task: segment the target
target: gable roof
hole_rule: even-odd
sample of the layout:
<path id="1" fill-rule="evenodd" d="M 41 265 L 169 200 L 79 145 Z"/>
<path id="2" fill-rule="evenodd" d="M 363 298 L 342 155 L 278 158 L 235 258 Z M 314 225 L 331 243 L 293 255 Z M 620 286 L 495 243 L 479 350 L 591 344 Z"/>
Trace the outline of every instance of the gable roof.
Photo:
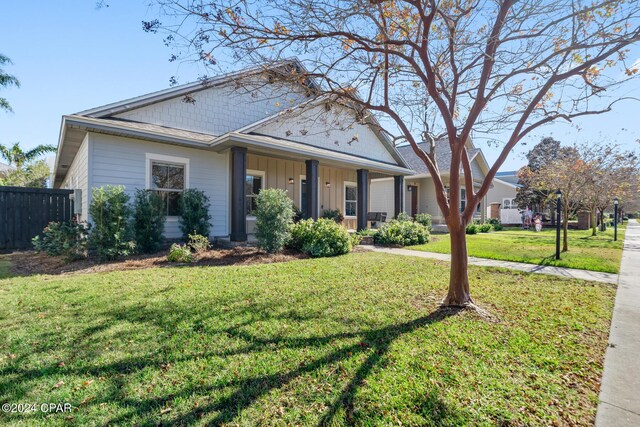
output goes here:
<path id="1" fill-rule="evenodd" d="M 410 145 L 398 146 L 397 149 L 405 160 L 409 168 L 415 171 L 415 175 L 431 175 L 426 165 L 415 153 Z M 441 139 L 436 141 L 435 148 L 436 163 L 441 174 L 448 174 L 451 166 L 451 151 L 447 140 Z M 471 148 L 468 147 L 467 150 L 470 162 L 480 155 L 479 159 L 481 159 L 485 166 L 485 170 L 487 170 L 486 164 L 481 149 L 471 146 Z M 430 148 L 428 143 L 423 142 L 418 144 L 418 147 L 428 152 Z"/>
<path id="2" fill-rule="evenodd" d="M 283 60 L 270 66 L 261 65 L 245 69 L 216 76 L 154 92 L 93 108 L 81 111 L 74 115 L 102 118 L 123 113 L 135 109 L 196 92 L 229 83 L 240 78 L 256 75 L 266 71 L 282 68 L 289 66 L 302 70 L 305 68 L 297 58 Z M 306 83 L 311 87 L 315 87 L 315 82 L 310 80 Z"/>

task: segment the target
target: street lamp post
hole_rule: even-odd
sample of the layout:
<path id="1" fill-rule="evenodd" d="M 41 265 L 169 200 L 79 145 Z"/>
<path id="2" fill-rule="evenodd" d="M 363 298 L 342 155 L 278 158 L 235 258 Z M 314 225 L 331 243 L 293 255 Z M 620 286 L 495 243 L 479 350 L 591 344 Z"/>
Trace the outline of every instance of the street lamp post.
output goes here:
<path id="1" fill-rule="evenodd" d="M 559 188 L 556 193 L 556 256 L 556 260 L 560 260 L 560 251 L 561 219 L 561 196 L 562 194 Z"/>
<path id="2" fill-rule="evenodd" d="M 618 215 L 618 206 L 619 202 L 618 198 L 615 198 L 614 201 L 614 241 L 617 241 L 617 233 Z"/>

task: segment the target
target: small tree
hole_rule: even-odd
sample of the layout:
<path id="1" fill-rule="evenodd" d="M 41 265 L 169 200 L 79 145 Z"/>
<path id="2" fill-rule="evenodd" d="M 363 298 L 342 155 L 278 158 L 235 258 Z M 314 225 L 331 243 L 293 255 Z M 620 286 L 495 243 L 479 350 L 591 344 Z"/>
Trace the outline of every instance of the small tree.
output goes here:
<path id="1" fill-rule="evenodd" d="M 580 207 L 584 204 L 586 192 L 586 184 L 589 179 L 589 164 L 582 159 L 576 148 L 566 155 L 549 162 L 536 171 L 528 170 L 521 174 L 521 180 L 529 187 L 541 193 L 547 193 L 549 202 L 555 202 L 555 191 L 560 190 L 562 194 L 561 201 L 563 236 L 562 252 L 568 251 L 568 225 L 569 217 L 575 214 Z"/>
<path id="2" fill-rule="evenodd" d="M 180 210 L 181 214 L 180 221 L 180 226 L 185 242 L 188 238 L 189 234 L 197 234 L 205 236 L 209 236 L 210 226 L 210 222 L 211 217 L 209 213 L 209 209 L 210 205 L 208 196 L 202 191 L 195 189 L 187 189 L 182 194 L 180 198 Z"/>
<path id="3" fill-rule="evenodd" d="M 164 239 L 163 235 L 166 217 L 165 206 L 161 197 L 157 192 L 153 191 L 138 189 L 135 194 L 134 201 L 133 226 L 138 250 L 142 252 L 151 253 L 158 251 L 161 247 Z"/>
<path id="4" fill-rule="evenodd" d="M 289 231 L 293 222 L 294 212 L 292 200 L 288 196 L 286 191 L 281 189 L 264 189 L 257 195 L 257 208 L 255 212 L 256 220 L 256 237 L 260 248 L 270 253 L 275 253 L 281 251 L 289 239 Z"/>
<path id="5" fill-rule="evenodd" d="M 46 187 L 50 174 L 50 169 L 48 164 L 43 160 L 38 160 L 24 165 L 20 168 L 13 169 L 0 174 L 0 185 L 23 187 L 30 187 L 41 188 Z"/>
<path id="6" fill-rule="evenodd" d="M 57 148 L 55 145 L 38 145 L 32 149 L 26 151 L 22 149 L 19 142 L 15 142 L 10 146 L 0 145 L 0 156 L 7 161 L 10 165 L 14 165 L 18 169 L 22 169 L 23 166 L 35 160 L 42 155 L 47 153 L 56 152 Z"/>
<path id="7" fill-rule="evenodd" d="M 108 186 L 93 189 L 89 211 L 93 224 L 89 237 L 89 247 L 95 250 L 101 260 L 110 260 L 129 255 L 135 251 L 135 244 L 131 224 L 131 209 L 128 205 L 129 197 L 126 193 L 123 186 Z"/>

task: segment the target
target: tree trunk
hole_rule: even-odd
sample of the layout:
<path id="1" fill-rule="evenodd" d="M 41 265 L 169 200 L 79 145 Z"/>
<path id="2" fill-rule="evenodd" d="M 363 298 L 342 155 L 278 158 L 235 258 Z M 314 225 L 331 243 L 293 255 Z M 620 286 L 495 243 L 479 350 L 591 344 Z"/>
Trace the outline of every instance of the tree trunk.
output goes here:
<path id="1" fill-rule="evenodd" d="M 466 226 L 462 225 L 449 226 L 451 251 L 451 256 L 450 279 L 448 294 L 442 304 L 446 306 L 465 306 L 473 302 L 470 296 L 470 290 L 468 274 L 468 259 L 466 241 Z"/>
<path id="2" fill-rule="evenodd" d="M 601 232 L 605 232 L 606 231 L 606 227 L 604 215 L 604 210 L 600 210 L 600 230 Z"/>
<path id="3" fill-rule="evenodd" d="M 596 215 L 595 211 L 596 212 L 595 208 L 592 208 L 591 211 L 591 220 L 592 232 L 592 236 L 596 236 L 597 234 L 597 230 Z"/>

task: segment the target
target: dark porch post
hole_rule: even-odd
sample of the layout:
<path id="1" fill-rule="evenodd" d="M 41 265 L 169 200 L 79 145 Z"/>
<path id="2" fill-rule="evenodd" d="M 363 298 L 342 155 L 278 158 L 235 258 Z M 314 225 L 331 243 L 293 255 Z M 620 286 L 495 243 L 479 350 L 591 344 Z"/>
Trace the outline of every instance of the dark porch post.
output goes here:
<path id="1" fill-rule="evenodd" d="M 318 168 L 319 162 L 316 160 L 305 160 L 306 168 L 306 217 L 317 220 L 319 215 L 318 202 L 319 195 L 318 182 L 319 175 L 318 174 Z"/>
<path id="2" fill-rule="evenodd" d="M 245 192 L 246 170 L 246 161 L 247 149 L 243 147 L 231 147 L 231 233 L 230 237 L 231 241 L 242 242 L 247 240 L 246 225 L 246 196 Z"/>
<path id="3" fill-rule="evenodd" d="M 364 169 L 358 169 L 357 172 L 357 231 L 367 229 L 368 204 L 369 187 L 368 170 Z"/>
<path id="4" fill-rule="evenodd" d="M 399 214 L 404 211 L 404 176 L 394 176 L 394 218 L 397 218 Z"/>

